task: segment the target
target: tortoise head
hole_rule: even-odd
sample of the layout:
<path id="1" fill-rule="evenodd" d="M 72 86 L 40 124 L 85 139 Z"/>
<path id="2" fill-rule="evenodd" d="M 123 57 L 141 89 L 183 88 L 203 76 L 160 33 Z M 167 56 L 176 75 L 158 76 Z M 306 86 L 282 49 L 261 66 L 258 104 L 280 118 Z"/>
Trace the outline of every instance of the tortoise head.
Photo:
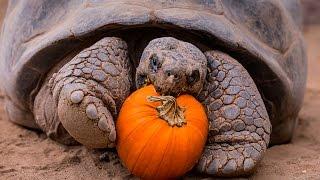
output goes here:
<path id="1" fill-rule="evenodd" d="M 158 38 L 151 41 L 144 50 L 136 74 L 136 81 L 137 87 L 140 87 L 147 83 L 150 83 L 154 85 L 156 90 L 159 94 L 170 95 L 178 95 L 182 93 L 198 94 L 202 88 L 205 80 L 207 68 L 207 61 L 205 56 L 198 48 L 191 44 L 176 39 L 171 37 L 166 37 L 162 38 Z"/>

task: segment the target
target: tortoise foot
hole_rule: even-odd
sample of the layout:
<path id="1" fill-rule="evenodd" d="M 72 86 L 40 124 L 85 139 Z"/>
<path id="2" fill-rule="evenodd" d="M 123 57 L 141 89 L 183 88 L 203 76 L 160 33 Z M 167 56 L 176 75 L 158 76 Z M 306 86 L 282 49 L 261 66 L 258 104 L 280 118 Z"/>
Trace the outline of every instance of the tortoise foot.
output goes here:
<path id="1" fill-rule="evenodd" d="M 131 69 L 127 51 L 127 46 L 125 42 L 118 38 L 108 37 L 101 40 L 81 52 L 69 62 L 62 67 L 58 72 L 53 75 L 49 82 L 49 86 L 55 102 L 57 106 L 57 114 L 63 126 L 68 132 L 74 138 L 80 143 L 92 148 L 97 148 L 114 147 L 116 138 L 114 120 L 117 116 L 118 110 L 125 99 L 130 94 L 131 81 L 130 77 L 131 73 Z"/>
<path id="2" fill-rule="evenodd" d="M 198 166 L 199 171 L 210 175 L 226 177 L 247 175 L 252 173 L 261 159 L 268 145 L 271 131 L 271 126 L 267 112 L 261 97 L 252 79 L 246 70 L 234 59 L 224 53 L 213 51 L 205 53 L 208 61 L 208 69 L 207 80 L 201 93 L 198 98 L 206 107 L 210 124 L 209 131 L 208 143 L 200 160 Z"/>
<path id="3" fill-rule="evenodd" d="M 63 125 L 70 134 L 72 136 L 78 141 L 83 144 L 89 147 L 95 148 L 114 147 L 116 138 L 115 126 L 113 120 L 111 113 L 108 108 L 100 98 L 90 94 L 95 91 L 89 89 L 89 85 L 86 84 L 86 87 L 80 88 L 76 86 L 79 84 L 70 84 L 69 86 L 65 86 L 60 94 L 60 98 L 58 104 L 58 115 L 60 118 Z M 111 107 L 115 105 L 114 101 L 111 105 Z M 82 97 L 79 97 L 79 94 L 82 94 Z M 84 84 L 87 82 L 83 82 Z"/>

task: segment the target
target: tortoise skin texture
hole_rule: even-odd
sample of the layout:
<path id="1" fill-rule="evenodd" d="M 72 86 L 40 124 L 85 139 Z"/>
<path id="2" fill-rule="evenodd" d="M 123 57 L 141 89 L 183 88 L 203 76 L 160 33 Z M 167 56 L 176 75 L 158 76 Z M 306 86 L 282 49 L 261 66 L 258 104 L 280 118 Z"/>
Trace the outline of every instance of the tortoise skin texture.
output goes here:
<path id="1" fill-rule="evenodd" d="M 8 116 L 12 122 L 31 128 L 42 130 L 51 138 L 68 145 L 80 143 L 92 148 L 107 147 L 114 147 L 116 137 L 114 122 L 121 104 L 130 93 L 145 83 L 154 83 L 159 93 L 177 95 L 181 93 L 192 93 L 206 108 L 210 124 L 208 142 L 196 168 L 202 173 L 215 176 L 235 176 L 249 174 L 253 172 L 269 144 L 278 144 L 290 142 L 302 102 L 306 83 L 307 62 L 304 42 L 301 32 L 301 16 L 299 0 L 187 0 L 138 0 L 96 1 L 30 0 L 28 1 L 10 1 L 1 34 L 0 57 L 1 88 L 5 93 L 5 103 Z M 162 63 L 166 65 L 157 67 Z"/>
<path id="2" fill-rule="evenodd" d="M 49 81 L 42 86 L 39 93 L 35 99 L 34 113 L 37 124 L 52 138 L 65 144 L 74 143 L 69 135 L 69 133 L 79 142 L 87 146 L 96 148 L 113 147 L 116 139 L 116 135 L 113 118 L 116 116 L 125 98 L 129 96 L 132 84 L 131 71 L 131 66 L 127 51 L 127 44 L 119 38 L 110 38 L 106 37 L 99 41 L 90 47 L 83 50 L 55 73 L 51 75 Z M 98 126 L 99 128 L 86 129 L 87 126 Z M 63 133 L 65 127 L 68 131 L 68 133 Z M 92 141 L 92 139 L 100 139 L 100 141 Z M 82 132 L 80 137 L 77 132 Z M 72 123 L 78 121 L 76 125 Z M 72 119 L 75 121 L 66 121 Z M 60 121 L 64 122 L 62 126 Z M 51 117 L 56 119 L 46 118 Z"/>
<path id="3" fill-rule="evenodd" d="M 241 64 L 231 57 L 223 53 L 215 51 L 210 51 L 205 53 L 208 61 L 208 74 L 202 91 L 197 97 L 206 107 L 210 124 L 209 128 L 210 132 L 208 139 L 208 144 L 199 163 L 198 168 L 201 172 L 205 172 L 209 174 L 221 176 L 238 175 L 250 174 L 254 169 L 256 165 L 261 159 L 263 154 L 266 150 L 270 140 L 271 126 L 266 109 L 258 90 L 251 77 Z"/>

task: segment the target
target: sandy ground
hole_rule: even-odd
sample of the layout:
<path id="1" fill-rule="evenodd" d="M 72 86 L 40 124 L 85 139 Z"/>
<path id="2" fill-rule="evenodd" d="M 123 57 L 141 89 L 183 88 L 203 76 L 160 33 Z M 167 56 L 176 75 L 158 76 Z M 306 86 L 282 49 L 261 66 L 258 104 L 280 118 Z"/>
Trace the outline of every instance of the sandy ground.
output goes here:
<path id="1" fill-rule="evenodd" d="M 106 157 L 101 157 L 101 151 L 87 149 L 81 146 L 68 147 L 57 143 L 49 139 L 42 133 L 29 130 L 8 122 L 4 114 L 3 105 L 3 100 L 0 96 L 0 179 L 104 179 L 108 178 L 121 179 L 133 178 L 121 165 L 114 151 L 110 151 Z M 311 26 L 304 30 L 308 47 L 309 65 L 309 73 L 307 87 L 304 104 L 300 114 L 299 124 L 294 137 L 292 143 L 269 148 L 265 156 L 256 173 L 248 179 L 320 179 L 320 137 L 319 133 L 320 123 L 320 78 L 319 74 L 320 64 L 320 26 Z"/>

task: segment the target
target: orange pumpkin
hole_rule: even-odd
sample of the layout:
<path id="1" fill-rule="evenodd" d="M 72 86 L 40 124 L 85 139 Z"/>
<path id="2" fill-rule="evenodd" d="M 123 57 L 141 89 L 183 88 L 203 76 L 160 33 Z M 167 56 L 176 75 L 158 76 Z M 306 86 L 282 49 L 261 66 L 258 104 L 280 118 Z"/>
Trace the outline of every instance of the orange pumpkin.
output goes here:
<path id="1" fill-rule="evenodd" d="M 120 111 L 116 126 L 117 132 L 117 149 L 119 156 L 123 163 L 134 175 L 145 178 L 169 178 L 181 176 L 191 169 L 200 157 L 207 138 L 208 128 L 208 123 L 206 114 L 201 104 L 193 97 L 189 95 L 181 95 L 176 99 L 170 96 L 159 96 L 152 85 L 150 85 L 136 91 L 126 99 Z"/>

